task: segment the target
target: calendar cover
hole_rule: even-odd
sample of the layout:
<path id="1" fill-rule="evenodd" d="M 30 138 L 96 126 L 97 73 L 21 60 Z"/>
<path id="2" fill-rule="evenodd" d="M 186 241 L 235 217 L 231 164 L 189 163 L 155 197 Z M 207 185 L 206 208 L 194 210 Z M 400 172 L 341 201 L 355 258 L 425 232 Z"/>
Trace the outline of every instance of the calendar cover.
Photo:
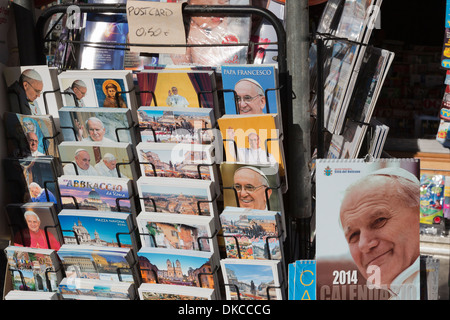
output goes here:
<path id="1" fill-rule="evenodd" d="M 328 160 L 318 159 L 316 168 L 317 236 L 316 256 L 317 262 L 317 291 L 319 300 L 420 300 L 420 221 L 420 200 L 419 159 L 382 159 L 368 163 L 361 159 L 349 160 Z"/>

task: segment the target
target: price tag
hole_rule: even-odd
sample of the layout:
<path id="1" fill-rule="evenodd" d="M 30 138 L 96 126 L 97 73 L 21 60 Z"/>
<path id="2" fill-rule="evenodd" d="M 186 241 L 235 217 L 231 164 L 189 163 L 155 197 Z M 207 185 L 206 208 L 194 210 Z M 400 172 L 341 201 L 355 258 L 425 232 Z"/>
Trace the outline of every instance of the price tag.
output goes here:
<path id="1" fill-rule="evenodd" d="M 126 7 L 129 31 L 129 42 L 137 44 L 148 44 L 152 45 L 165 44 L 186 44 L 186 39 L 182 13 L 182 3 L 168 3 L 145 1 L 127 1 Z M 146 46 L 130 46 L 130 51 L 135 52 L 160 53 L 179 54 L 186 54 L 186 47 L 168 47 Z"/>

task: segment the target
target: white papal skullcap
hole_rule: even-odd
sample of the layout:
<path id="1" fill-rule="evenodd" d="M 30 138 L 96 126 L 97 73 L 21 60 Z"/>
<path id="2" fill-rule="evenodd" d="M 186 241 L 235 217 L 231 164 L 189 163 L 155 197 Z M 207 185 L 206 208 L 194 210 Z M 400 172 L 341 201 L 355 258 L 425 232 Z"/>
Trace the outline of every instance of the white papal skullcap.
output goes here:
<path id="1" fill-rule="evenodd" d="M 263 94 L 264 94 L 264 90 L 260 84 L 255 80 L 251 78 L 244 78 L 237 81 L 235 85 L 236 85 L 240 82 L 245 81 L 251 82 L 253 84 L 257 86 L 262 93 Z"/>
<path id="2" fill-rule="evenodd" d="M 29 78 L 37 81 L 41 81 L 42 83 L 42 79 L 40 75 L 40 74 L 33 69 L 27 69 L 23 71 L 22 74 L 23 75 Z"/>
<path id="3" fill-rule="evenodd" d="M 380 169 L 368 174 L 370 176 L 376 175 L 381 176 L 379 175 L 386 176 L 392 176 L 401 177 L 415 183 L 415 184 L 420 185 L 420 181 L 419 180 L 415 175 L 408 171 L 402 168 L 396 167 L 388 167 L 386 168 Z"/>
<path id="4" fill-rule="evenodd" d="M 257 173 L 263 178 L 266 183 L 267 186 L 269 186 L 269 182 L 268 179 L 264 173 L 259 169 L 255 167 L 251 166 L 243 166 L 235 170 L 235 174 L 239 171 L 243 169 L 248 169 L 253 171 Z"/>

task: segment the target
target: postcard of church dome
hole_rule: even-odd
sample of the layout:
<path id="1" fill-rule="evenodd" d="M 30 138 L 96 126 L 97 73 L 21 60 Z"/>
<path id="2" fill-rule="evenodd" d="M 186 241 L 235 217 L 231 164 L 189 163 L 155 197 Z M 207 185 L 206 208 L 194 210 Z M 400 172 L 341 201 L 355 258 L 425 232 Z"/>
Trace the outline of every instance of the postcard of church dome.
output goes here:
<path id="1" fill-rule="evenodd" d="M 218 105 L 216 89 L 215 72 L 210 70 L 186 70 L 176 69 L 172 70 L 160 69 L 146 69 L 136 74 L 140 92 L 141 106 L 162 106 L 175 107 L 206 108 L 217 109 Z"/>
<path id="2" fill-rule="evenodd" d="M 104 280 L 115 281 L 120 281 L 137 283 L 137 279 L 138 275 L 135 263 L 135 254 L 132 249 L 124 247 L 106 247 L 72 244 L 63 244 L 58 252 L 58 255 L 64 268 L 67 277 Z"/>
<path id="3" fill-rule="evenodd" d="M 58 183 L 61 195 L 63 209 L 75 209 L 92 210 L 108 212 L 110 211 L 130 213 L 135 213 L 135 204 L 132 196 L 132 184 L 131 180 L 127 178 L 99 177 L 68 175 L 63 175 L 58 178 Z"/>
<path id="4" fill-rule="evenodd" d="M 64 175 L 69 175 L 109 177 L 113 177 L 126 178 L 134 180 L 138 177 L 138 168 L 134 160 L 134 152 L 131 144 L 123 142 L 105 142 L 83 141 L 63 141 L 58 146 L 60 154 L 60 159 L 63 165 L 63 169 Z"/>
<path id="5" fill-rule="evenodd" d="M 137 143 L 136 134 L 130 110 L 119 108 L 88 108 L 64 107 L 59 110 L 61 131 L 64 137 L 64 141 L 88 141 L 111 142 L 123 142 L 130 143 L 134 145 Z"/>
<path id="6" fill-rule="evenodd" d="M 216 292 L 214 289 L 204 288 L 192 287 L 181 285 L 171 285 L 155 283 L 142 283 L 138 289 L 140 300 L 218 300 L 216 296 Z"/>
<path id="7" fill-rule="evenodd" d="M 212 144 L 215 138 L 214 129 L 216 123 L 213 109 L 207 108 L 164 107 L 141 107 L 137 110 L 141 140 L 143 142 L 185 143 L 204 144 Z"/>
<path id="8" fill-rule="evenodd" d="M 133 228 L 132 216 L 126 213 L 116 212 L 109 212 L 87 211 L 80 209 L 63 209 L 58 215 L 59 220 L 63 234 L 65 244 L 74 244 L 109 247 L 122 247 L 131 248 L 136 251 L 138 250 L 135 233 L 131 233 Z"/>
<path id="9" fill-rule="evenodd" d="M 190 250 L 142 247 L 138 252 L 139 264 L 143 283 L 155 283 L 175 285 L 181 285 L 213 289 L 218 288 L 217 267 L 212 260 L 212 254 L 209 252 Z"/>
<path id="10" fill-rule="evenodd" d="M 215 193 L 212 181 L 196 179 L 173 178 L 161 177 L 142 177 L 137 180 L 137 187 L 141 203 L 142 210 L 146 212 L 160 212 L 174 214 L 196 215 L 217 216 L 217 205 L 214 199 Z"/>
<path id="11" fill-rule="evenodd" d="M 371 161 L 360 159 L 316 159 L 316 222 L 317 300 L 420 300 L 420 186 L 420 161 L 416 159 L 400 159 L 388 158 Z"/>
<path id="12" fill-rule="evenodd" d="M 281 260 L 283 257 L 283 248 L 281 238 L 283 230 L 279 213 L 280 212 L 230 207 L 226 207 L 220 215 L 220 217 L 227 256 L 229 258 L 252 259 L 272 259 Z"/>
<path id="13" fill-rule="evenodd" d="M 58 250 L 63 242 L 63 238 L 56 211 L 55 204 L 51 202 L 28 202 L 24 204 L 7 204 L 6 209 L 8 222 L 11 227 L 12 237 L 14 245 L 28 247 L 37 248 Z"/>
<path id="14" fill-rule="evenodd" d="M 284 300 L 284 290 L 281 285 L 284 281 L 282 268 L 280 260 L 261 260 L 239 259 L 233 259 L 227 258 L 221 260 L 221 267 L 225 285 L 226 300 Z"/>
<path id="15" fill-rule="evenodd" d="M 280 105 L 277 69 L 275 64 L 258 65 L 254 64 L 248 65 L 222 65 L 222 79 L 224 92 L 225 114 L 238 114 L 242 115 L 249 114 L 265 114 L 272 113 L 277 114 L 280 110 Z"/>

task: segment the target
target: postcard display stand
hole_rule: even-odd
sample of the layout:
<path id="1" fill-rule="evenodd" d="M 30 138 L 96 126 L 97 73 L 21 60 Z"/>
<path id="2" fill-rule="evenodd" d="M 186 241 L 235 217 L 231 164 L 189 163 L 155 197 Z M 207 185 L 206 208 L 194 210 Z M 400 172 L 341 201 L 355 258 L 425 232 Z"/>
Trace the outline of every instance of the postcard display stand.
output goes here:
<path id="1" fill-rule="evenodd" d="M 54 168 L 52 181 L 44 183 L 46 201 L 50 201 L 48 184 L 55 185 L 56 204 L 20 203 L 9 205 L 11 227 L 17 236 L 7 252 L 14 288 L 11 299 L 21 290 L 59 293 L 60 299 L 167 299 L 188 297 L 192 299 L 257 299 L 278 300 L 287 299 L 287 263 L 296 258 L 290 256 L 291 220 L 283 200 L 287 190 L 287 169 L 284 158 L 283 107 L 287 104 L 286 61 L 286 40 L 283 26 L 278 18 L 267 9 L 238 5 L 201 7 L 203 6 L 183 6 L 183 14 L 218 14 L 243 17 L 253 14 L 260 15 L 273 25 L 277 34 L 278 59 L 276 68 L 272 69 L 274 83 L 266 86 L 264 93 L 259 95 L 267 100 L 266 114 L 257 117 L 243 116 L 243 123 L 267 123 L 271 126 L 260 128 L 271 133 L 259 139 L 266 160 L 252 162 L 240 153 L 247 145 L 226 135 L 226 130 L 237 121 L 239 115 L 222 115 L 218 103 L 229 94 L 238 114 L 236 90 L 214 87 L 197 95 L 199 103 L 205 100 L 199 96 L 213 95 L 214 111 L 209 116 L 209 128 L 202 126 L 202 137 L 209 130 L 216 133 L 206 143 L 198 144 L 193 135 L 186 144 L 185 136 L 174 137 L 167 129 L 171 125 L 161 121 L 152 112 L 157 110 L 173 119 L 180 119 L 184 108 L 158 106 L 156 91 L 146 91 L 139 79 L 158 73 L 159 79 L 178 70 L 143 70 L 136 73 L 138 86 L 131 80 L 132 73 L 121 70 L 98 71 L 80 70 L 65 70 L 58 74 L 54 92 L 61 93 L 62 108 L 58 109 L 55 133 L 46 139 L 54 139 L 54 154 L 47 152 Z M 46 261 L 44 276 L 31 269 L 26 259 L 37 256 L 26 240 L 33 237 L 31 231 L 17 231 L 17 217 L 28 211 L 33 211 L 47 223 L 43 234 L 48 249 L 40 249 L 38 261 Z M 117 111 L 101 111 L 99 94 L 106 101 L 107 82 L 115 84 L 116 93 L 111 103 L 125 104 L 124 116 Z M 125 5 L 79 4 L 82 13 L 125 13 Z M 87 84 L 83 100 L 90 98 L 92 108 L 79 108 L 82 102 L 66 88 L 80 78 Z M 39 38 L 48 18 L 57 13 L 66 13 L 68 5 L 56 5 L 43 12 L 37 24 Z M 263 208 L 247 208 L 248 199 L 241 200 L 238 194 L 251 193 L 255 194 L 262 190 Z M 261 185 L 237 181 L 238 173 L 264 176 Z M 103 120 L 103 143 L 95 143 L 93 117 Z M 146 93 L 153 97 L 153 105 L 138 105 Z M 233 65 L 248 71 L 265 65 Z M 167 151 L 174 155 L 174 148 L 179 159 L 165 162 Z M 108 117 L 120 122 L 120 128 L 108 126 Z M 24 164 L 15 165 L 25 174 L 32 157 Z M 248 129 L 242 124 L 234 127 L 236 133 Z M 81 165 L 82 158 L 91 163 L 91 167 Z M 111 160 L 117 165 L 112 170 L 107 165 Z M 219 139 L 221 130 L 223 146 L 213 139 Z M 25 179 L 39 175 L 30 171 Z M 224 161 L 217 157 L 222 151 L 223 147 Z M 39 210 L 47 210 L 45 220 Z M 76 41 L 67 41 L 73 46 L 81 43 Z M 214 81 L 215 74 L 210 72 L 210 81 Z M 254 279 L 248 281 L 248 274 L 254 274 Z M 115 49 L 124 50 L 118 42 Z M 196 111 L 206 110 L 200 105 Z M 89 90 L 96 93 L 97 100 Z M 234 150 L 234 159 L 229 155 Z"/>

